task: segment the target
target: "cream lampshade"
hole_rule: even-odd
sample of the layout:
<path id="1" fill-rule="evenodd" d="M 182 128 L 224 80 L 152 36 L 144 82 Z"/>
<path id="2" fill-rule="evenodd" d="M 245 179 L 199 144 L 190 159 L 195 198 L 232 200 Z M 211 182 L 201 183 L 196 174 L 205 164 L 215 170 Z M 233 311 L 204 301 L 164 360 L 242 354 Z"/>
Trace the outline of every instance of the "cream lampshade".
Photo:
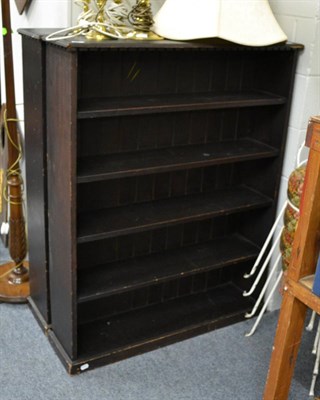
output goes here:
<path id="1" fill-rule="evenodd" d="M 166 38 L 176 40 L 187 40 L 216 37 L 240 44 L 251 46 L 261 46 L 274 44 L 286 41 L 287 37 L 279 26 L 274 16 L 267 0 L 167 0 L 155 16 L 153 31 Z"/>

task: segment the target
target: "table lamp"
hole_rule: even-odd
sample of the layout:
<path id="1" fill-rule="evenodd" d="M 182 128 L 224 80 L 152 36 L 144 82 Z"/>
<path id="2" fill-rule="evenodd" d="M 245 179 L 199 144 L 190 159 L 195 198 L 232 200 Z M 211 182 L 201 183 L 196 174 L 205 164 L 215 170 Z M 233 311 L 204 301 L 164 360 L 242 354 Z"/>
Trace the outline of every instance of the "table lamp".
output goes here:
<path id="1" fill-rule="evenodd" d="M 270 45 L 286 41 L 287 37 L 279 26 L 274 16 L 267 0 L 196 0 L 167 0 L 165 2 L 154 18 L 154 24 L 153 31 L 166 38 L 176 40 L 188 40 L 206 38 L 220 38 L 225 40 L 243 45 L 252 46 L 261 46 Z"/>

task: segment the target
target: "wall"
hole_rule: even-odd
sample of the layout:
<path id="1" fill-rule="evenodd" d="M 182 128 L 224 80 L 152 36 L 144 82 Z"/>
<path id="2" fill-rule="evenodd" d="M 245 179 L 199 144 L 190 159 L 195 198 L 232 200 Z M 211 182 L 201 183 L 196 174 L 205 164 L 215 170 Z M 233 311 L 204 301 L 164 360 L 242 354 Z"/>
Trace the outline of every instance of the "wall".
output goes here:
<path id="1" fill-rule="evenodd" d="M 20 28 L 26 28 L 35 27 L 39 28 L 44 27 L 64 27 L 70 24 L 71 18 L 72 0 L 32 0 L 29 8 L 20 16 L 17 10 L 14 0 L 10 0 L 11 16 L 13 52 L 14 58 L 14 63 L 15 81 L 17 109 L 20 118 L 23 119 L 23 106 L 22 108 L 23 98 L 22 69 L 22 59 L 21 38 L 17 30 Z M 1 97 L 3 102 L 5 102 L 5 96 L 4 83 L 1 86 Z M 1 82 L 4 82 L 3 72 L 4 74 L 3 61 L 1 67 Z M 2 41 L 1 39 L 1 54 L 3 54 Z"/>
<path id="2" fill-rule="evenodd" d="M 295 167 L 296 155 L 300 144 L 304 142 L 309 116 L 320 114 L 320 0 L 271 0 L 270 3 L 276 18 L 290 41 L 304 44 L 305 48 L 299 58 L 295 82 L 295 86 L 293 98 L 284 165 L 282 175 L 279 202 L 278 211 L 281 207 L 287 198 L 286 194 L 289 175 Z M 278 308 L 280 304 L 281 299 L 278 293 L 272 299 L 269 306 L 270 310 Z M 303 155 L 306 156 L 307 152 L 305 148 Z M 278 232 L 282 228 L 278 227 Z"/>
<path id="3" fill-rule="evenodd" d="M 279 23 L 291 41 L 304 44 L 305 48 L 299 59 L 296 77 L 293 102 L 289 124 L 289 139 L 287 147 L 286 156 L 283 172 L 284 184 L 294 167 L 294 156 L 299 145 L 304 139 L 308 120 L 311 115 L 319 114 L 320 110 L 320 21 L 320 0 L 314 0 L 293 1 L 283 0 L 271 0 L 270 4 Z"/>
<path id="4" fill-rule="evenodd" d="M 21 41 L 21 36 L 17 31 L 19 28 L 64 27 L 69 25 L 71 20 L 72 0 L 32 0 L 29 8 L 20 16 L 17 10 L 16 5 L 14 0 L 10 0 L 12 35 L 14 68 L 15 88 L 18 118 L 22 121 L 19 124 L 23 136 L 24 134 L 23 118 L 24 120 L 23 99 L 22 50 Z M 3 57 L 3 43 L 0 39 L 1 69 L 1 97 L 2 103 L 5 103 L 4 66 Z M 24 175 L 24 159 L 22 159 L 21 166 Z M 24 182 L 26 180 L 24 176 Z"/>

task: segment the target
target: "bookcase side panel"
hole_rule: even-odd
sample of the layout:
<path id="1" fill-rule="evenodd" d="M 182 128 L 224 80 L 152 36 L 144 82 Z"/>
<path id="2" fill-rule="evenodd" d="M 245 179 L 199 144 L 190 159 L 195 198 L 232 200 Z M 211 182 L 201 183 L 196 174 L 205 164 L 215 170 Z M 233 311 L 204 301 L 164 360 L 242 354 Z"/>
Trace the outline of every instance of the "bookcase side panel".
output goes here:
<path id="1" fill-rule="evenodd" d="M 48 193 L 49 223 L 49 250 L 50 286 L 52 322 L 52 330 L 62 346 L 71 358 L 75 358 L 77 353 L 76 334 L 77 325 L 76 308 L 76 177 L 76 118 L 77 70 L 77 53 L 66 51 L 51 45 L 47 45 L 47 123 L 48 145 Z"/>
<path id="2" fill-rule="evenodd" d="M 44 324 L 50 324 L 49 286 L 48 267 L 47 216 L 47 183 L 45 117 L 45 47 L 41 41 L 23 37 L 23 51 L 24 69 L 23 69 L 25 119 L 25 143 L 27 194 L 28 236 L 29 257 L 30 265 L 30 295 L 37 314 L 40 314 Z"/>

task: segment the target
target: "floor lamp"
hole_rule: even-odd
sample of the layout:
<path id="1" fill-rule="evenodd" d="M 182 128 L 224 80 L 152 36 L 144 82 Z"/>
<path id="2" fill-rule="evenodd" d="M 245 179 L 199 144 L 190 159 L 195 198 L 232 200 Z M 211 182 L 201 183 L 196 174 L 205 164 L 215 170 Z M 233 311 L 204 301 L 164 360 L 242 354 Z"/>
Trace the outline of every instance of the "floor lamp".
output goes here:
<path id="1" fill-rule="evenodd" d="M 3 127 L 7 142 L 8 154 L 8 164 L 7 168 L 5 188 L 3 196 L 8 202 L 9 212 L 9 253 L 13 261 L 0 266 L 0 301 L 14 303 L 21 303 L 26 302 L 29 294 L 29 277 L 27 265 L 25 259 L 27 252 L 27 247 L 26 230 L 23 209 L 23 205 L 22 190 L 23 184 L 20 167 L 21 153 L 21 147 L 16 110 L 12 48 L 10 10 L 10 5 L 9 0 L 1 0 L 2 11 L 3 33 L 4 64 L 5 70 L 6 105 L 4 105 L 3 122 Z M 20 6 L 26 5 L 28 1 L 20 2 Z"/>

